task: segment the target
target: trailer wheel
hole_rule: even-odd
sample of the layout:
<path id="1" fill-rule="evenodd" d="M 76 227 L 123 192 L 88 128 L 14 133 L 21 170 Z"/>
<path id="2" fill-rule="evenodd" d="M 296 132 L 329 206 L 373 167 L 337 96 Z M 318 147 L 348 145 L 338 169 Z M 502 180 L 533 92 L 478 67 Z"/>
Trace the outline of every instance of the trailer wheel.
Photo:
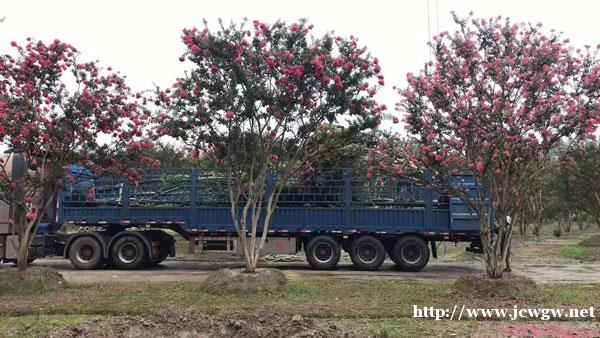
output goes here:
<path id="1" fill-rule="evenodd" d="M 141 233 L 151 242 L 160 241 L 158 253 L 149 255 L 149 258 L 146 264 L 149 267 L 153 267 L 158 265 L 167 259 L 172 250 L 174 251 L 175 240 L 172 236 L 160 230 L 153 230 L 147 231 Z"/>
<path id="2" fill-rule="evenodd" d="M 167 252 L 161 252 L 157 258 L 153 261 L 149 259 L 147 262 L 147 266 L 150 267 L 154 267 L 158 265 L 163 262 L 167 258 L 169 253 Z"/>
<path id="3" fill-rule="evenodd" d="M 333 237 L 326 235 L 320 235 L 310 240 L 307 246 L 306 251 L 307 261 L 313 268 L 321 270 L 327 270 L 334 269 L 337 265 L 340 259 L 341 253 L 341 249 L 339 244 Z"/>
<path id="4" fill-rule="evenodd" d="M 111 251 L 111 259 L 115 266 L 120 269 L 131 270 L 140 268 L 148 259 L 145 245 L 144 244 L 141 239 L 136 236 L 125 235 L 117 239 L 113 245 Z"/>
<path id="5" fill-rule="evenodd" d="M 83 237 L 76 238 L 70 246 L 69 251 L 69 258 L 72 264 L 78 269 L 89 270 L 98 268 L 102 263 L 102 246 L 93 236 L 81 236 Z"/>
<path id="6" fill-rule="evenodd" d="M 427 264 L 430 257 L 430 253 L 426 242 L 421 238 L 413 236 L 408 236 L 399 239 L 393 247 L 390 253 L 390 257 L 402 271 L 409 271 L 413 272 L 422 270 Z"/>
<path id="7" fill-rule="evenodd" d="M 386 256 L 386 252 L 384 246 L 380 240 L 371 236 L 363 236 L 353 242 L 350 249 L 350 257 L 355 267 L 361 270 L 377 270 L 383 263 Z"/>

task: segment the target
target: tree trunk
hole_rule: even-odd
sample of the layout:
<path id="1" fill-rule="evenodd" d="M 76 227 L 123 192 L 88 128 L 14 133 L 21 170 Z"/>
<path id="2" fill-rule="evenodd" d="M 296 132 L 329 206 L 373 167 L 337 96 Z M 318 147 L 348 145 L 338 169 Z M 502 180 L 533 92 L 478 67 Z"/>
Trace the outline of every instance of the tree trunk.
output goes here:
<path id="1" fill-rule="evenodd" d="M 26 271 L 29 260 L 29 248 L 34 237 L 37 233 L 40 221 L 52 203 L 57 190 L 56 182 L 44 181 L 46 177 L 46 165 L 47 153 L 44 154 L 39 172 L 40 181 L 36 183 L 34 180 L 26 190 L 27 178 L 23 177 L 14 182 L 16 186 L 13 196 L 13 205 L 12 203 L 16 229 L 18 236 L 19 247 L 18 250 L 17 269 L 21 272 Z M 52 187 L 49 189 L 50 195 L 46 196 L 46 187 L 48 184 Z M 33 207 L 35 212 L 29 220 L 29 214 Z M 31 198 L 31 204 L 25 202 L 27 197 Z M 25 170 L 25 175 L 29 176 Z"/>
<path id="2" fill-rule="evenodd" d="M 532 232 L 535 236 L 539 237 L 541 233 L 541 229 L 543 224 L 542 216 L 538 216 Z"/>
<path id="3" fill-rule="evenodd" d="M 494 245 L 494 241 L 492 233 L 493 230 L 488 227 L 485 223 L 485 216 L 481 216 L 480 222 L 481 222 L 483 231 L 481 236 L 482 246 L 484 253 L 484 257 L 486 268 L 486 274 L 491 278 L 496 279 L 501 278 L 503 274 L 503 270 L 501 267 L 502 263 L 503 263 L 496 251 L 496 245 Z"/>
<path id="4" fill-rule="evenodd" d="M 15 248 L 18 250 L 17 263 L 17 270 L 21 272 L 26 271 L 28 264 L 27 265 L 30 239 L 31 237 L 29 223 L 26 216 L 26 212 L 23 212 L 24 208 L 16 208 L 15 213 L 15 226 L 18 233 L 18 248 Z"/>
<path id="5" fill-rule="evenodd" d="M 13 209 L 14 218 L 13 235 L 16 232 L 18 243 L 17 269 L 20 273 L 26 271 L 27 267 L 28 247 L 29 239 L 27 213 L 28 211 L 26 207 L 24 192 L 25 189 L 23 179 L 15 181 L 16 186 L 14 195 L 13 196 Z"/>
<path id="6" fill-rule="evenodd" d="M 22 242 L 19 243 L 19 252 L 17 262 L 17 270 L 20 272 L 25 272 L 28 266 L 28 254 L 29 246 L 26 240 L 24 243 Z"/>
<path id="7" fill-rule="evenodd" d="M 250 273 L 254 273 L 256 269 L 256 265 L 252 259 L 249 259 L 249 261 L 246 265 L 245 270 L 245 272 Z"/>
<path id="8" fill-rule="evenodd" d="M 562 229 L 564 225 L 563 226 L 564 220 L 564 212 L 559 212 L 557 223 L 558 227 Z"/>
<path id="9" fill-rule="evenodd" d="M 31 220 L 27 219 L 26 213 L 19 216 L 20 220 L 18 224 L 19 224 L 19 243 L 17 265 L 17 269 L 22 272 L 27 270 L 29 259 L 29 248 L 33 239 L 37 232 L 39 224 L 39 220 L 42 216 L 45 211 L 45 207 L 40 212 L 39 208 L 35 216 L 35 219 Z"/>
<path id="10" fill-rule="evenodd" d="M 505 257 L 504 256 L 505 263 L 504 261 L 505 266 L 503 271 L 506 272 L 510 272 L 512 271 L 511 260 L 511 244 L 512 239 L 510 233 L 508 233 L 504 235 L 504 240 L 508 242 L 503 246 L 506 248 Z M 508 230 L 511 231 L 513 230 Z"/>
<path id="11" fill-rule="evenodd" d="M 569 213 L 567 213 L 567 217 L 565 226 L 564 228 L 565 232 L 570 232 L 571 228 L 571 221 L 572 223 L 571 214 Z"/>
<path id="12" fill-rule="evenodd" d="M 270 224 L 270 220 L 275 209 L 272 201 L 276 198 L 272 195 L 268 198 L 266 214 L 263 224 L 263 229 L 260 242 L 256 250 L 256 255 L 253 264 L 255 268 L 258 266 L 258 262 L 260 257 L 260 253 L 262 250 L 266 241 L 268 230 Z"/>
<path id="13" fill-rule="evenodd" d="M 246 208 L 243 209 L 242 216 L 238 215 L 237 200 L 232 200 L 230 210 L 232 218 L 239 240 L 239 244 L 238 253 L 241 252 L 244 259 L 245 265 L 247 270 L 251 268 L 250 260 L 249 259 L 250 255 L 248 251 L 246 231 Z"/>
<path id="14" fill-rule="evenodd" d="M 526 231 L 524 219 L 524 214 L 525 213 L 521 212 L 519 218 L 518 217 L 519 231 L 520 235 L 523 236 L 526 234 Z"/>
<path id="15" fill-rule="evenodd" d="M 495 228 L 489 228 L 485 222 L 485 215 L 479 219 L 483 230 L 481 238 L 483 245 L 486 268 L 487 276 L 493 279 L 497 279 L 502 278 L 505 272 L 509 272 L 512 270 L 511 263 L 511 250 L 510 248 L 512 236 L 513 225 L 507 221 L 507 215 L 504 214 L 499 217 L 500 224 L 496 224 Z"/>
<path id="16" fill-rule="evenodd" d="M 490 278 L 494 279 L 498 279 L 503 277 L 502 261 L 497 259 L 499 258 L 497 254 L 493 252 L 485 253 L 486 273 Z"/>

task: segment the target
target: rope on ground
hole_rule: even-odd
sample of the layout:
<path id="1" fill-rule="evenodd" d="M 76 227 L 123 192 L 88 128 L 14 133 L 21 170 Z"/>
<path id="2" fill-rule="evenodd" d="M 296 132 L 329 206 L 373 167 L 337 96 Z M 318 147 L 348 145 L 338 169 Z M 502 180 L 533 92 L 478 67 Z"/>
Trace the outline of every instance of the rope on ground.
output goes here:
<path id="1" fill-rule="evenodd" d="M 274 254 L 264 255 L 263 260 L 269 262 L 307 262 L 305 257 L 298 255 L 296 255 Z"/>

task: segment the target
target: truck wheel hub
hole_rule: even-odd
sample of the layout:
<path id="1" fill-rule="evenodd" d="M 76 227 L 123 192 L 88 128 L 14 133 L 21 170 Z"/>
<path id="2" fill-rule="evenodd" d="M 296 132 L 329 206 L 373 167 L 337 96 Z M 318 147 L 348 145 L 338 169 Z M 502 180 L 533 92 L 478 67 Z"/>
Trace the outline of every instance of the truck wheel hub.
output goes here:
<path id="1" fill-rule="evenodd" d="M 118 256 L 121 261 L 125 263 L 132 263 L 137 257 L 138 252 L 137 248 L 134 244 L 130 243 L 125 243 L 120 247 L 118 252 Z"/>
<path id="2" fill-rule="evenodd" d="M 77 251 L 76 257 L 78 261 L 83 262 L 88 262 L 93 259 L 94 253 L 94 249 L 91 245 L 85 244 L 80 247 Z"/>
<path id="3" fill-rule="evenodd" d="M 318 261 L 322 263 L 328 262 L 333 256 L 333 251 L 332 247 L 328 244 L 327 243 L 323 243 L 317 245 L 314 250 L 315 250 L 315 256 Z"/>
<path id="4" fill-rule="evenodd" d="M 421 258 L 421 253 L 415 245 L 409 244 L 403 247 L 401 252 L 402 256 L 403 259 L 407 262 L 413 264 L 417 263 Z"/>
<path id="5" fill-rule="evenodd" d="M 358 251 L 358 255 L 360 260 L 365 263 L 370 263 L 374 262 L 377 258 L 377 251 L 375 247 L 371 244 L 367 243 L 360 246 Z"/>

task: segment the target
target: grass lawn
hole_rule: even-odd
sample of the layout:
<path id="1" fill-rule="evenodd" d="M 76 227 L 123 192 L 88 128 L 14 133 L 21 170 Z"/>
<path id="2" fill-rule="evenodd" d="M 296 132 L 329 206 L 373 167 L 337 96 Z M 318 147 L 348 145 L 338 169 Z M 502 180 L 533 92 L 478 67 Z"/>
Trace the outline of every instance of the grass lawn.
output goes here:
<path id="1" fill-rule="evenodd" d="M 472 308 L 512 308 L 515 304 L 520 308 L 588 308 L 593 305 L 600 312 L 600 281 L 595 284 L 539 284 L 537 294 L 516 295 L 511 299 L 496 299 L 457 291 L 452 282 L 415 282 L 377 279 L 351 280 L 332 277 L 312 277 L 306 281 L 300 277 L 293 277 L 283 289 L 274 293 L 214 295 L 197 282 L 157 282 L 72 284 L 41 288 L 36 294 L 15 288 L 0 294 L 0 337 L 27 337 L 40 336 L 63 326 L 99 321 L 126 315 L 141 315 L 158 314 L 166 310 L 190 309 L 209 315 L 216 315 L 234 312 L 266 312 L 289 318 L 297 315 L 315 320 L 321 325 L 334 325 L 356 336 L 401 337 L 432 336 L 490 336 L 513 333 L 538 332 L 569 334 L 578 327 L 600 333 L 600 314 L 594 319 L 545 322 L 535 321 L 483 321 L 467 320 L 455 321 L 412 318 L 413 305 L 446 308 L 465 305 Z M 571 235 L 539 241 L 528 238 L 515 240 L 515 260 L 522 262 L 544 262 L 551 264 L 599 260 L 600 247 L 581 246 L 581 241 L 590 238 L 590 233 L 575 232 Z M 438 249 L 442 261 L 473 260 L 472 255 L 464 252 L 464 246 L 448 243 Z M 216 262 L 240 260 L 238 257 L 219 255 L 187 255 L 187 243 L 179 239 L 177 249 L 182 258 Z M 584 336 L 590 331 L 578 331 Z"/>
<path id="2" fill-rule="evenodd" d="M 0 337 L 29 337 L 40 336 L 53 330 L 63 326 L 81 323 L 91 320 L 94 316 L 86 315 L 64 315 L 31 315 L 11 317 L 0 317 Z"/>
<path id="3" fill-rule="evenodd" d="M 476 329 L 477 323 L 473 321 L 439 321 L 412 318 L 412 305 L 446 308 L 464 304 L 471 307 L 512 307 L 514 303 L 522 307 L 566 308 L 571 307 L 583 308 L 593 306 L 597 308 L 600 297 L 600 284 L 549 284 L 539 285 L 540 293 L 537 297 L 495 300 L 456 293 L 452 283 L 425 283 L 372 280 L 359 281 L 337 280 L 333 278 L 306 280 L 290 280 L 283 290 L 267 294 L 235 294 L 215 295 L 207 292 L 201 284 L 187 282 L 114 284 L 70 285 L 66 288 L 35 295 L 22 295 L 6 294 L 0 297 L 0 336 L 34 336 L 60 326 L 86 321 L 98 317 L 155 313 L 168 309 L 192 308 L 207 314 L 236 311 L 262 311 L 290 317 L 296 315 L 312 318 L 324 323 L 332 323 L 361 335 L 369 335 L 399 337 L 413 337 L 420 334 L 433 335 L 468 335 Z M 599 323 L 597 317 L 593 325 Z"/>
<path id="4" fill-rule="evenodd" d="M 512 261 L 517 262 L 530 263 L 567 264 L 577 261 L 586 262 L 600 261 L 600 246 L 594 245 L 582 245 L 583 241 L 590 240 L 591 236 L 600 236 L 600 235 L 595 228 L 584 231 L 579 231 L 575 229 L 570 233 L 559 238 L 547 235 L 539 237 L 533 236 L 522 237 L 516 234 L 513 239 L 512 254 Z M 479 255 L 464 251 L 468 243 L 459 243 L 456 245 L 452 243 L 440 243 L 438 250 L 439 260 L 451 262 L 460 261 L 473 261 L 475 257 L 480 257 Z"/>

